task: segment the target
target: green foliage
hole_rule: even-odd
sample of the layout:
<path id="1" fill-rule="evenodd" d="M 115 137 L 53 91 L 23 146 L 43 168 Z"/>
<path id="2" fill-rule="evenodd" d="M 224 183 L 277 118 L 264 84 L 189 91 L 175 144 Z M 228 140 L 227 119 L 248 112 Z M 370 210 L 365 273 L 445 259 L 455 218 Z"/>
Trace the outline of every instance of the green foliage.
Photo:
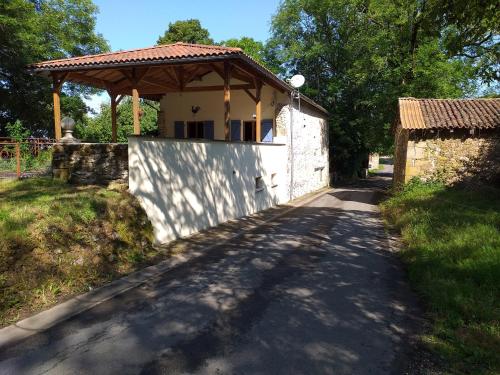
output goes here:
<path id="1" fill-rule="evenodd" d="M 6 127 L 7 133 L 8 136 L 13 139 L 19 142 L 23 140 L 29 136 L 30 134 L 29 130 L 25 129 L 21 121 L 17 120 L 13 123 L 7 123 Z"/>
<path id="2" fill-rule="evenodd" d="M 240 48 L 250 57 L 276 74 L 280 73 L 281 71 L 280 63 L 278 61 L 274 56 L 274 52 L 271 45 L 267 44 L 257 41 L 252 38 L 248 37 L 243 37 L 239 39 L 234 38 L 223 41 L 222 40 L 219 44 L 229 47 L 236 47 Z"/>
<path id="3" fill-rule="evenodd" d="M 170 44 L 180 42 L 211 45 L 215 42 L 210 37 L 208 30 L 202 27 L 200 21 L 196 19 L 190 19 L 188 20 L 180 20 L 173 23 L 169 23 L 168 27 L 163 36 L 158 37 L 157 44 Z"/>
<path id="4" fill-rule="evenodd" d="M 110 104 L 103 104 L 99 113 L 96 117 L 88 119 L 86 123 L 79 123 L 76 127 L 76 136 L 83 141 L 104 143 L 111 142 L 112 137 L 111 124 L 111 109 Z M 133 134 L 133 119 L 132 102 L 131 98 L 127 97 L 120 104 L 117 108 L 117 141 L 125 143 L 129 135 Z M 141 119 L 141 135 L 156 135 L 157 131 L 157 111 L 160 109 L 158 103 L 142 100 L 140 106 L 142 114 Z"/>
<path id="5" fill-rule="evenodd" d="M 25 67 L 29 64 L 40 61 L 101 52 L 108 50 L 108 45 L 101 35 L 95 33 L 95 16 L 97 9 L 91 0 L 40 0 L 36 1 L 20 0 L 0 1 L 0 64 L 0 135 L 5 134 L 5 125 L 18 119 L 35 135 L 53 135 L 51 82 L 45 78 L 30 73 Z M 91 92 L 88 88 L 67 84 L 63 90 L 81 107 L 84 103 L 77 95 Z M 71 117 L 78 117 L 78 113 L 70 112 Z M 64 105 L 66 99 L 62 99 Z M 68 111 L 68 107 L 62 110 Z"/>
<path id="6" fill-rule="evenodd" d="M 492 374 L 500 372 L 500 362 L 498 354 L 500 339 L 500 241 L 500 190 L 488 187 L 476 188 L 472 190 L 451 189 L 438 182 L 424 183 L 413 179 L 404 189 L 382 204 L 382 211 L 388 223 L 400 231 L 406 247 L 403 252 L 403 258 L 407 262 L 410 281 L 425 300 L 434 323 L 432 333 L 424 339 L 435 350 L 449 360 L 450 373 Z"/>
<path id="7" fill-rule="evenodd" d="M 498 79 L 498 28 L 499 11 L 495 1 L 488 0 L 480 4 L 447 0 L 405 0 L 397 2 L 386 0 L 365 1 L 355 0 L 284 0 L 272 22 L 273 39 L 269 42 L 279 60 L 283 61 L 288 75 L 301 72 L 306 78 L 304 92 L 325 107 L 330 113 L 332 156 L 336 171 L 346 175 L 354 172 L 369 152 L 388 152 L 394 140 L 390 130 L 395 121 L 397 110 L 397 98 L 402 96 L 448 98 L 461 97 L 473 94 L 479 86 Z"/>

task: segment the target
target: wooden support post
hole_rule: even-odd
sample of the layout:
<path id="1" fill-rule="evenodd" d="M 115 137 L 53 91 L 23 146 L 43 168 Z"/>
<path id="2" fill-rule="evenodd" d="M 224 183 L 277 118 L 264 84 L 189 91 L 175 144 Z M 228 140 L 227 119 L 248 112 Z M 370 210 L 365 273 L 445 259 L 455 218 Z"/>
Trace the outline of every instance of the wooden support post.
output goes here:
<path id="1" fill-rule="evenodd" d="M 58 142 L 61 138 L 61 120 L 60 99 L 60 86 L 58 87 L 57 88 L 54 84 L 53 95 L 53 104 L 54 122 L 55 138 Z"/>
<path id="2" fill-rule="evenodd" d="M 256 142 L 260 142 L 262 141 L 261 134 L 261 116 L 262 118 L 261 111 L 262 108 L 261 103 L 261 92 L 262 84 L 259 80 L 256 85 L 256 96 L 255 94 L 256 102 Z"/>
<path id="3" fill-rule="evenodd" d="M 18 179 L 22 178 L 21 177 L 21 159 L 20 146 L 20 142 L 17 142 L 15 146 L 16 156 L 16 174 Z"/>
<path id="4" fill-rule="evenodd" d="M 112 137 L 112 142 L 115 143 L 117 142 L 117 107 L 116 94 L 112 93 L 110 93 L 111 103 L 111 107 Z"/>
<path id="5" fill-rule="evenodd" d="M 224 130 L 225 140 L 228 141 L 230 140 L 230 88 L 231 70 L 231 66 L 229 62 L 225 61 L 224 64 L 224 122 Z"/>
<path id="6" fill-rule="evenodd" d="M 139 114 L 140 110 L 139 99 L 139 94 L 137 88 L 133 88 L 132 91 L 133 111 L 133 117 L 134 135 L 140 135 L 140 130 L 141 132 L 140 125 L 140 118 Z"/>
<path id="7" fill-rule="evenodd" d="M 59 141 L 61 138 L 61 117 L 60 98 L 60 94 L 61 88 L 65 78 L 66 78 L 67 74 L 66 73 L 62 75 L 53 75 L 53 109 L 54 115 L 55 137 L 56 141 Z"/>

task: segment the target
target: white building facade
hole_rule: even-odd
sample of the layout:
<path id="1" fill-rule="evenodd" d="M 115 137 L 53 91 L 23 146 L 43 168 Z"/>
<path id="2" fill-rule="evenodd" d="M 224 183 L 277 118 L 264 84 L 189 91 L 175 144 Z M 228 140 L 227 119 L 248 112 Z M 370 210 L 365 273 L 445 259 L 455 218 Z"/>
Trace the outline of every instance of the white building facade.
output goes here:
<path id="1" fill-rule="evenodd" d="M 160 99 L 159 126 L 159 138 L 129 137 L 129 191 L 140 200 L 153 225 L 156 242 L 160 244 L 212 227 L 229 220 L 252 214 L 279 204 L 284 204 L 291 200 L 329 185 L 329 164 L 328 125 L 325 111 L 294 97 L 288 92 L 284 93 L 266 85 L 262 89 L 262 142 L 255 142 L 255 104 L 244 91 L 231 92 L 231 116 L 230 141 L 225 141 L 224 126 L 224 112 L 221 107 L 222 92 L 188 92 L 167 94 Z M 219 84 L 216 74 L 209 74 L 198 86 Z M 238 85 L 239 81 L 233 80 L 230 85 Z"/>

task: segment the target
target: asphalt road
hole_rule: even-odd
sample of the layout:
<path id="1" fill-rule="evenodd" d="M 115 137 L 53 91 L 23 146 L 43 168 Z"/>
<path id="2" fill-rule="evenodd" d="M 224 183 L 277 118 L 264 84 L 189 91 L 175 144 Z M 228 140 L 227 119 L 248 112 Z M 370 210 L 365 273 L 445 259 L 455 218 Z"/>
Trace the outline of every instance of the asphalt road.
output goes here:
<path id="1" fill-rule="evenodd" d="M 373 186 L 380 186 L 380 178 L 373 184 L 337 189 L 292 212 L 225 245 L 214 248 L 201 257 L 180 266 L 156 280 L 122 294 L 44 332 L 35 335 L 0 353 L 0 374 L 299 374 L 387 374 L 404 372 L 411 347 L 409 341 L 418 328 L 418 309 L 406 283 L 399 263 L 390 251 L 375 202 L 376 196 Z"/>

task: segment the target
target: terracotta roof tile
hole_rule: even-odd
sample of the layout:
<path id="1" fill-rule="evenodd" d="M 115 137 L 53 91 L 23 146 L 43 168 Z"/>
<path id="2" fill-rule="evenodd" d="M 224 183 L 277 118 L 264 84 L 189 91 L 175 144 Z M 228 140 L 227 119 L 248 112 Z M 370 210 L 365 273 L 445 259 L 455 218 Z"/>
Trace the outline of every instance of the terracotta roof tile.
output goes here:
<path id="1" fill-rule="evenodd" d="M 489 128 L 500 127 L 500 99 L 488 99 L 484 98 L 476 99 L 429 99 L 399 98 L 399 105 L 400 121 L 404 129 L 458 128 Z"/>
<path id="2" fill-rule="evenodd" d="M 46 61 L 30 65 L 30 68 L 39 70 L 46 69 L 55 69 L 77 67 L 101 65 L 121 63 L 146 62 L 162 61 L 176 59 L 200 57 L 207 57 L 238 54 L 243 54 L 243 51 L 239 48 L 219 46 L 192 44 L 178 42 L 178 43 L 131 50 L 106 53 L 56 60 Z"/>

